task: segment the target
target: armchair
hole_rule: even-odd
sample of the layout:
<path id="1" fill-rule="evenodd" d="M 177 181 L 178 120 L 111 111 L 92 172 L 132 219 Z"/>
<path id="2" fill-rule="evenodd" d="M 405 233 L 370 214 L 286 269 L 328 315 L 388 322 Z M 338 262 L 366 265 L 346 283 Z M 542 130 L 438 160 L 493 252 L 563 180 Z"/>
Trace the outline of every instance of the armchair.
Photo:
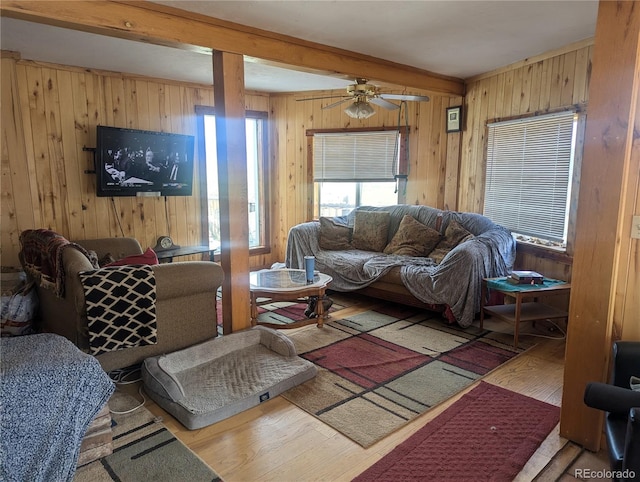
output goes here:
<path id="1" fill-rule="evenodd" d="M 223 272 L 221 266 L 211 262 L 189 261 L 152 266 L 156 281 L 156 304 L 157 344 L 124 349 L 101 354 L 96 357 L 106 372 L 142 362 L 145 358 L 175 351 L 211 339 L 217 335 L 216 292 L 223 279 Z M 66 249 L 62 257 L 65 274 L 65 298 L 58 298 L 51 290 L 38 288 L 41 329 L 64 336 L 80 348 L 87 350 L 89 346 L 84 291 L 78 275 L 79 272 L 93 269 L 89 260 L 78 250 Z M 130 238 L 107 238 L 101 239 L 75 241 L 86 249 L 95 251 L 100 258 L 109 253 L 116 259 L 144 252 L 137 240 Z"/>
<path id="2" fill-rule="evenodd" d="M 584 401 L 587 406 L 607 412 L 605 418 L 605 432 L 611 467 L 612 471 L 632 471 L 640 477 L 640 392 L 629 389 L 631 376 L 640 376 L 640 342 L 618 341 L 613 344 L 613 365 L 612 378 L 610 384 L 595 382 L 589 383 L 585 390 Z"/>

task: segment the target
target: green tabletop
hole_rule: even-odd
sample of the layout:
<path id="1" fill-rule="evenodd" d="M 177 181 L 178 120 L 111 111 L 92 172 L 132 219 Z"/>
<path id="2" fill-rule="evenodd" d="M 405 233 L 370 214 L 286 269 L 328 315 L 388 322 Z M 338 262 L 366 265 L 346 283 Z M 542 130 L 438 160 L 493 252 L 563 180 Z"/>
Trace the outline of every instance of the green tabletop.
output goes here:
<path id="1" fill-rule="evenodd" d="M 493 289 L 510 292 L 527 291 L 534 291 L 568 283 L 566 281 L 547 278 L 543 278 L 543 284 L 513 284 L 507 281 L 507 277 L 503 277 L 499 278 L 486 279 L 488 289 Z"/>

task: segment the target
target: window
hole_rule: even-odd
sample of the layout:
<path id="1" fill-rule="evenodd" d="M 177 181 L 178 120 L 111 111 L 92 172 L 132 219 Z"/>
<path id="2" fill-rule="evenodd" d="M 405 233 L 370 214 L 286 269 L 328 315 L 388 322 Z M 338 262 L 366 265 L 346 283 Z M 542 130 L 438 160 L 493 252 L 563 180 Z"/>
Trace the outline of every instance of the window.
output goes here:
<path id="1" fill-rule="evenodd" d="M 247 111 L 246 116 L 248 212 L 249 224 L 249 246 L 255 252 L 255 248 L 263 248 L 269 246 L 266 209 L 267 205 L 267 184 L 264 179 L 267 160 L 267 136 L 266 125 L 267 113 Z M 215 118 L 212 108 L 199 108 L 198 112 L 203 114 L 207 180 L 208 233 L 210 246 L 220 247 L 220 216 Z"/>
<path id="2" fill-rule="evenodd" d="M 561 248 L 566 248 L 571 188 L 575 154 L 578 116 L 573 110 L 558 113 L 492 123 L 488 123 L 487 164 L 484 207 L 484 214 L 495 222 L 508 228 L 521 239 Z"/>
<path id="3" fill-rule="evenodd" d="M 398 191 L 397 181 L 401 180 L 403 188 L 406 177 L 398 174 L 406 171 L 406 128 L 399 129 L 338 131 L 307 131 L 313 135 L 312 161 L 313 165 L 313 176 L 317 201 L 315 216 L 336 216 L 343 215 L 360 205 L 380 206 L 396 204 L 404 198 Z"/>

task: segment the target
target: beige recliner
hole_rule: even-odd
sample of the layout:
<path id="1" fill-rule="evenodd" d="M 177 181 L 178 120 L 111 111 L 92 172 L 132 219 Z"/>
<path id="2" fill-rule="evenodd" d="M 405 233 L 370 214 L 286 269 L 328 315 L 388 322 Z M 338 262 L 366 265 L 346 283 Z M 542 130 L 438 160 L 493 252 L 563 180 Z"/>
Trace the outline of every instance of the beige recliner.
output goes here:
<path id="1" fill-rule="evenodd" d="M 186 261 L 152 266 L 156 281 L 156 300 L 157 344 L 124 349 L 101 354 L 97 357 L 105 372 L 139 363 L 148 357 L 173 352 L 210 339 L 217 335 L 216 293 L 224 278 L 222 269 L 218 263 L 200 261 Z M 76 249 L 65 249 L 63 256 L 63 263 L 65 274 L 65 293 L 63 298 L 58 298 L 51 290 L 38 288 L 41 327 L 43 331 L 56 333 L 66 337 L 86 352 L 89 346 L 84 291 L 77 273 L 94 269 L 86 256 Z M 107 238 L 75 241 L 87 250 L 96 252 L 99 259 L 109 253 L 116 259 L 143 253 L 139 242 L 132 238 Z"/>

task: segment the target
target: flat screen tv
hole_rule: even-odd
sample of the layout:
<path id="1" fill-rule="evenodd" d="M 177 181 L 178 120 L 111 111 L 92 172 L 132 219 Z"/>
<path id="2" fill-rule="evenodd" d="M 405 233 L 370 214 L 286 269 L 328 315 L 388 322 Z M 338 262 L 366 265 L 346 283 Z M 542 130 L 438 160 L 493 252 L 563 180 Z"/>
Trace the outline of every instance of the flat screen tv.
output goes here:
<path id="1" fill-rule="evenodd" d="M 105 197 L 116 196 L 190 196 L 192 192 L 194 164 L 194 136 L 103 126 L 97 126 L 96 166 L 97 180 L 97 196 Z"/>

